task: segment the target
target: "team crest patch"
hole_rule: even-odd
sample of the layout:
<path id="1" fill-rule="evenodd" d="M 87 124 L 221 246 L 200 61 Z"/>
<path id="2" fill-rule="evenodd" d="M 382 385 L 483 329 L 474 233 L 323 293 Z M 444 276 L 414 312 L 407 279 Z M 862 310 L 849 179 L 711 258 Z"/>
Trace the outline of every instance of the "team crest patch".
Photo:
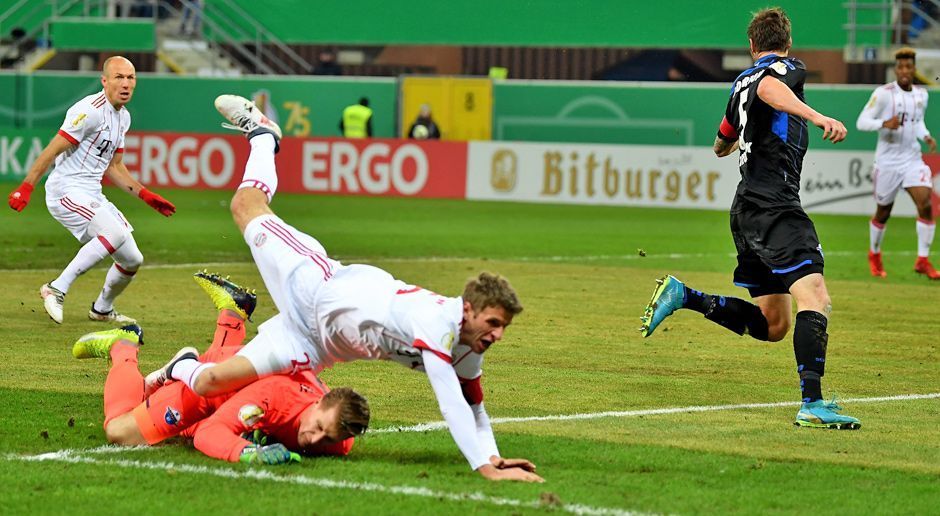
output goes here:
<path id="1" fill-rule="evenodd" d="M 454 333 L 449 331 L 443 338 L 441 342 L 441 346 L 447 351 L 451 351 L 452 349 L 454 338 Z"/>
<path id="2" fill-rule="evenodd" d="M 73 128 L 78 128 L 82 126 L 87 116 L 87 115 L 83 113 L 81 114 L 80 114 L 73 120 L 71 124 Z"/>
<path id="3" fill-rule="evenodd" d="M 92 202 L 90 205 L 90 207 L 96 209 L 100 207 L 101 206 L 100 204 L 96 202 Z"/>
<path id="4" fill-rule="evenodd" d="M 253 404 L 243 405 L 239 410 L 238 415 L 239 419 L 246 429 L 250 429 L 259 422 L 264 415 L 264 410 L 258 406 Z"/>
<path id="5" fill-rule="evenodd" d="M 259 233 L 254 239 L 254 244 L 256 247 L 260 247 L 265 244 L 267 238 L 266 233 Z"/>
<path id="6" fill-rule="evenodd" d="M 787 67 L 785 63 L 780 61 L 774 63 L 769 67 L 780 75 L 785 75 L 787 72 Z"/>
<path id="7" fill-rule="evenodd" d="M 170 425 L 178 425 L 181 419 L 181 415 L 179 411 L 168 405 L 164 417 L 166 423 Z"/>

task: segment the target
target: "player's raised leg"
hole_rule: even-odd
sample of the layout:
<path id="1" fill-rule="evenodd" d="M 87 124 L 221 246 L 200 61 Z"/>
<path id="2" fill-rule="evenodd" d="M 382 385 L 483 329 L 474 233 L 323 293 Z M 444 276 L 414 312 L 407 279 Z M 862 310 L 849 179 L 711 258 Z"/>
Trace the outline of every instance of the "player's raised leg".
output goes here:
<path id="1" fill-rule="evenodd" d="M 640 330 L 644 337 L 649 337 L 664 319 L 679 309 L 689 309 L 703 314 L 708 319 L 740 335 L 747 334 L 758 340 L 781 340 L 788 330 L 789 321 L 775 316 L 775 324 L 771 335 L 768 320 L 760 306 L 738 298 L 707 294 L 688 287 L 674 277 L 669 275 L 658 280 L 656 289 L 641 318 L 641 326 Z M 776 305 L 767 302 L 768 308 L 777 313 Z"/>
<path id="2" fill-rule="evenodd" d="M 141 328 L 136 325 L 129 325 L 121 328 L 90 333 L 79 338 L 73 346 L 73 356 L 80 359 L 95 358 L 111 358 L 111 365 L 104 387 L 104 426 L 109 442 L 129 445 L 146 444 L 130 416 L 130 411 L 144 400 L 143 379 L 138 367 L 138 357 L 139 347 L 143 342 Z"/>

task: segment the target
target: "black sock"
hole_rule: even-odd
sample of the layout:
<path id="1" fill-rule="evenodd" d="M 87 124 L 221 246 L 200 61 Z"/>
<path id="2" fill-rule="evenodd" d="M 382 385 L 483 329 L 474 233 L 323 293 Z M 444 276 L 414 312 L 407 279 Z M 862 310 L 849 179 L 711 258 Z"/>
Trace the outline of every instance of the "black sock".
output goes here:
<path id="1" fill-rule="evenodd" d="M 795 356 L 801 381 L 802 398 L 804 402 L 810 402 L 822 399 L 821 386 L 821 377 L 824 376 L 828 334 L 826 333 L 828 321 L 823 314 L 813 311 L 801 311 L 797 313 L 793 339 Z"/>
<path id="2" fill-rule="evenodd" d="M 757 305 L 738 298 L 706 294 L 696 290 L 685 287 L 685 293 L 686 301 L 684 307 L 702 313 L 708 319 L 740 335 L 747 334 L 758 340 L 768 341 L 768 322 Z"/>

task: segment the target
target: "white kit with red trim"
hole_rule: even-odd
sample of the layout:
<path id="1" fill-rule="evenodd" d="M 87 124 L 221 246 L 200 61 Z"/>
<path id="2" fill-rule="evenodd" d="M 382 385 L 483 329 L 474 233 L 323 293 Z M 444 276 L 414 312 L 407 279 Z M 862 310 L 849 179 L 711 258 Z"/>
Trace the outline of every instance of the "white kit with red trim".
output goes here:
<path id="1" fill-rule="evenodd" d="M 857 123 L 858 128 L 862 130 L 878 130 L 879 136 L 876 151 L 875 165 L 879 167 L 891 167 L 913 165 L 923 166 L 920 141 L 930 134 L 925 125 L 924 118 L 928 102 L 928 94 L 925 88 L 913 85 L 910 91 L 904 91 L 895 81 L 875 89 L 868 103 L 859 116 Z M 881 124 L 897 115 L 902 123 L 897 129 L 884 128 Z"/>
<path id="2" fill-rule="evenodd" d="M 56 159 L 55 167 L 46 184 L 47 198 L 60 198 L 77 189 L 90 194 L 97 194 L 101 192 L 101 181 L 104 173 L 115 153 L 124 152 L 125 136 L 131 124 L 130 112 L 124 107 L 116 111 L 102 91 L 83 98 L 72 106 L 67 113 L 58 134 L 76 146 L 59 155 Z"/>

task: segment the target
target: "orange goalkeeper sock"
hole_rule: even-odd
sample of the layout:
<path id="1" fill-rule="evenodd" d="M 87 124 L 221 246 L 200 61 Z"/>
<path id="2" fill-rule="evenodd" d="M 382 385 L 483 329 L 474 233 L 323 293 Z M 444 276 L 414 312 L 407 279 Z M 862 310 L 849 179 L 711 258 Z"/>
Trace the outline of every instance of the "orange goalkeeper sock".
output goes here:
<path id="1" fill-rule="evenodd" d="M 118 342 L 113 345 L 110 354 L 112 362 L 104 387 L 104 401 L 105 427 L 114 418 L 129 412 L 144 400 L 144 379 L 138 368 L 138 347 Z"/>

